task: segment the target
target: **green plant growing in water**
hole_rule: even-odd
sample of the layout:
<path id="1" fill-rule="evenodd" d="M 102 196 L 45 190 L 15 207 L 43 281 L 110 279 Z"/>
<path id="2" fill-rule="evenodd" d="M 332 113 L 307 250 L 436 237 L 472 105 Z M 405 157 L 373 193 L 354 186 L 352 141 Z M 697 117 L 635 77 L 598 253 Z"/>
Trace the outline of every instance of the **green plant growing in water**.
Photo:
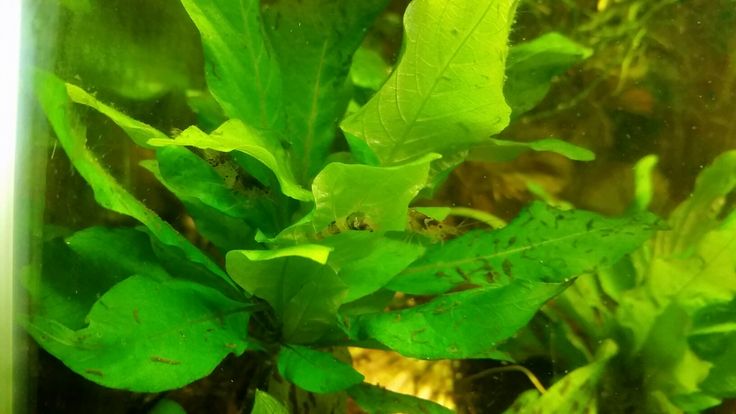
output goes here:
<path id="1" fill-rule="evenodd" d="M 181 0 L 201 34 L 209 92 L 223 112 L 201 110 L 199 123 L 171 137 L 106 105 L 78 87 L 40 70 L 36 74 L 36 95 L 63 149 L 102 207 L 134 218 L 141 226 L 118 228 L 91 227 L 45 244 L 41 280 L 27 282 L 33 306 L 22 322 L 39 344 L 81 376 L 105 386 L 140 392 L 159 392 L 180 387 L 209 374 L 228 354 L 258 353 L 275 367 L 258 381 L 253 412 L 295 412 L 316 404 L 319 412 L 338 412 L 348 395 L 367 412 L 446 412 L 439 405 L 369 386 L 350 364 L 345 346 L 391 349 L 409 357 L 434 359 L 509 358 L 498 347 L 528 323 L 542 305 L 565 290 L 576 276 L 615 262 L 638 247 L 659 226 L 655 216 L 642 210 L 615 219 L 580 210 L 563 211 L 535 202 L 502 229 L 474 230 L 448 241 L 440 240 L 433 228 L 448 214 L 470 214 L 494 224 L 492 216 L 460 209 L 411 207 L 417 199 L 429 197 L 453 168 L 466 160 L 511 160 L 524 151 L 554 151 L 577 160 L 592 160 L 590 152 L 555 139 L 524 143 L 491 138 L 544 97 L 552 79 L 590 52 L 556 33 L 508 49 L 507 38 L 517 2 L 509 0 L 460 1 L 414 0 L 406 11 L 404 48 L 389 76 L 374 51 L 361 46 L 363 35 L 388 1 L 338 2 L 325 1 Z M 105 115 L 155 158 L 140 163 L 183 203 L 199 234 L 217 247 L 206 253 L 165 222 L 113 178 L 86 143 L 85 113 L 93 111 Z M 429 302 L 409 308 L 385 310 L 395 293 L 430 296 Z"/>
<path id="2" fill-rule="evenodd" d="M 680 413 L 700 412 L 719 405 L 723 400 L 736 397 L 736 371 L 734 321 L 736 298 L 736 214 L 731 196 L 736 188 L 736 151 L 731 150 L 720 155 L 698 176 L 693 194 L 672 212 L 668 221 L 670 231 L 658 232 L 638 250 L 626 256 L 613 266 L 602 268 L 592 277 L 581 278 L 540 313 L 540 318 L 516 339 L 505 345 L 514 358 L 523 359 L 553 353 L 560 372 L 572 371 L 562 376 L 542 397 L 534 390 L 521 395 L 513 408 L 506 412 L 582 413 L 598 402 L 604 412 Z M 651 172 L 658 159 L 650 155 L 637 164 L 636 196 L 632 210 L 646 210 L 652 198 Z M 535 323 L 545 324 L 548 335 L 540 335 Z"/>

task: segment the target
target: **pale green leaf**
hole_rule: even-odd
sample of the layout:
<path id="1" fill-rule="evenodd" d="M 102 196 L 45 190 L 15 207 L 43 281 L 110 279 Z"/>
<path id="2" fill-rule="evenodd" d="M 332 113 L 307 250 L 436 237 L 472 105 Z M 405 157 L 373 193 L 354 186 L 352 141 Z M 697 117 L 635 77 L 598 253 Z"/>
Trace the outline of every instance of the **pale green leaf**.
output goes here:
<path id="1" fill-rule="evenodd" d="M 656 155 L 649 155 L 639 160 L 634 167 L 635 177 L 635 184 L 634 205 L 636 209 L 644 210 L 648 208 L 652 200 L 654 193 L 653 173 L 659 159 Z"/>
<path id="2" fill-rule="evenodd" d="M 362 382 L 364 377 L 349 365 L 339 360 L 329 353 L 317 351 L 307 347 L 292 345 L 285 345 L 279 352 L 277 363 L 278 370 L 281 376 L 307 391 L 318 393 L 330 393 L 344 390 Z"/>
<path id="3" fill-rule="evenodd" d="M 150 146 L 161 147 L 171 145 L 186 146 L 223 152 L 239 151 L 257 160 L 272 171 L 276 177 L 284 194 L 298 200 L 305 201 L 311 201 L 312 197 L 310 193 L 298 185 L 293 175 L 284 149 L 277 143 L 270 140 L 261 133 L 238 120 L 232 119 L 223 124 L 210 134 L 207 134 L 196 127 L 189 127 L 174 139 L 153 139 L 148 142 Z"/>
<path id="4" fill-rule="evenodd" d="M 387 284 L 391 279 L 424 253 L 424 249 L 421 245 L 404 241 L 397 237 L 386 236 L 369 232 L 352 231 L 339 234 L 328 238 L 320 242 L 323 246 L 330 246 L 333 250 L 329 257 L 328 263 L 336 270 L 339 278 L 348 286 L 348 291 L 344 300 L 347 303 L 375 292 Z"/>
<path id="5" fill-rule="evenodd" d="M 114 123 L 124 130 L 137 145 L 146 148 L 150 148 L 146 141 L 155 138 L 164 139 L 168 138 L 164 133 L 142 122 L 138 121 L 115 109 L 97 100 L 96 98 L 77 86 L 67 83 L 66 88 L 69 97 L 73 102 L 87 106 L 97 111 L 111 119 Z"/>
<path id="6" fill-rule="evenodd" d="M 337 312 L 346 292 L 346 287 L 332 268 L 323 263 L 330 249 L 324 246 L 300 245 L 294 247 L 278 250 L 254 251 L 231 251 L 226 255 L 227 272 L 249 293 L 265 300 L 270 304 L 282 322 L 282 334 L 287 341 L 294 343 L 307 343 L 315 341 L 322 337 L 329 328 L 337 324 Z"/>
<path id="7" fill-rule="evenodd" d="M 718 218 L 724 205 L 726 196 L 736 188 L 736 149 L 721 154 L 707 167 L 698 176 L 694 190 L 689 199 L 679 205 L 671 215 L 669 221 L 672 226 L 672 231 L 661 235 L 655 242 L 656 254 L 661 255 L 688 253 L 697 246 L 703 236 L 709 231 L 719 226 Z"/>
<path id="8" fill-rule="evenodd" d="M 357 227 L 364 223 L 370 230 L 382 232 L 391 231 L 403 231 L 406 226 L 406 214 L 409 203 L 426 184 L 430 162 L 438 157 L 434 153 L 415 161 L 404 165 L 389 167 L 379 167 L 351 164 L 331 163 L 320 172 L 314 180 L 312 188 L 316 205 L 312 225 L 318 232 L 333 223 L 341 230 Z"/>
<path id="9" fill-rule="evenodd" d="M 449 2 L 442 0 L 416 0 L 409 4 L 404 16 L 405 40 L 402 56 L 396 68 L 383 86 L 369 102 L 340 125 L 344 131 L 365 140 L 383 164 L 397 164 L 434 151 L 449 155 L 496 134 L 506 127 L 509 121 L 510 110 L 504 99 L 503 90 L 508 31 L 513 19 L 516 2 L 512 0 L 481 0 L 470 2 Z"/>
<path id="10" fill-rule="evenodd" d="M 279 401 L 268 393 L 256 389 L 255 403 L 253 408 L 250 414 L 288 414 L 286 407 Z"/>

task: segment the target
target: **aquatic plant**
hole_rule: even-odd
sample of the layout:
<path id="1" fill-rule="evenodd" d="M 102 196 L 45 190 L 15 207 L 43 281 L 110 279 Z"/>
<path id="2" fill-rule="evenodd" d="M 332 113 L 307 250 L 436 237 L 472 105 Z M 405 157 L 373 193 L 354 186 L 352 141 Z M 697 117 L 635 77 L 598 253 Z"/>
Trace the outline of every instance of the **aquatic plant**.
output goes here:
<path id="1" fill-rule="evenodd" d="M 45 242 L 42 277 L 26 281 L 32 304 L 22 323 L 40 345 L 81 376 L 105 386 L 140 392 L 159 392 L 181 387 L 207 375 L 229 354 L 263 359 L 264 376 L 254 379 L 255 412 L 340 411 L 348 395 L 367 412 L 446 412 L 437 404 L 370 386 L 350 364 L 345 346 L 395 350 L 405 356 L 430 359 L 511 358 L 498 347 L 528 323 L 544 303 L 563 292 L 577 276 L 613 264 L 647 240 L 660 224 L 653 214 L 639 210 L 616 219 L 581 210 L 561 210 L 535 202 L 503 228 L 476 229 L 461 235 L 447 234 L 447 216 L 464 215 L 499 228 L 503 223 L 486 213 L 466 209 L 416 207 L 417 200 L 428 199 L 452 169 L 465 160 L 507 161 L 526 151 L 552 151 L 576 160 L 592 160 L 591 152 L 552 138 L 524 143 L 494 138 L 516 117 L 534 107 L 547 93 L 552 79 L 591 52 L 555 33 L 509 48 L 507 39 L 517 2 L 509 0 L 457 1 L 414 0 L 404 13 L 404 45 L 399 60 L 390 71 L 377 51 L 361 45 L 363 36 L 388 1 L 336 2 L 327 1 L 181 0 L 201 35 L 209 99 L 191 100 L 199 115 L 199 123 L 170 135 L 125 114 L 73 84 L 41 69 L 35 73 L 35 94 L 57 138 L 76 170 L 89 183 L 99 206 L 137 220 L 136 227 L 92 227 Z M 150 158 L 140 164 L 180 201 L 194 222 L 193 235 L 183 236 L 116 180 L 87 143 L 86 115 L 99 112 L 121 128 Z M 387 307 L 397 292 L 424 298 L 417 306 Z"/>

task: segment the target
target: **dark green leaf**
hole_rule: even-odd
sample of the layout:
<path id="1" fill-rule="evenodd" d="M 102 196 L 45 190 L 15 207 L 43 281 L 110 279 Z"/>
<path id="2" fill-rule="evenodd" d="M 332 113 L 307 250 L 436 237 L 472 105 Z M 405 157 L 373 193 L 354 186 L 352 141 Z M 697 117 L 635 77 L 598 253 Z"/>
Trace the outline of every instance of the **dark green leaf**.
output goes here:
<path id="1" fill-rule="evenodd" d="M 264 2 L 263 13 L 265 25 L 283 75 L 284 97 L 287 119 L 287 139 L 290 143 L 295 174 L 304 183 L 322 167 L 335 138 L 337 125 L 345 110 L 348 100 L 347 77 L 354 51 L 358 48 L 366 31 L 388 2 L 387 0 L 339 1 L 327 0 L 306 0 L 298 1 L 279 0 Z"/>
<path id="2" fill-rule="evenodd" d="M 517 281 L 502 287 L 488 287 L 440 296 L 428 303 L 403 310 L 357 316 L 349 321 L 353 339 L 360 340 L 374 339 L 407 357 L 438 359 L 449 358 L 479 358 L 495 355 L 495 347 L 499 342 L 508 338 L 527 323 L 541 306 L 564 289 L 563 284 L 548 284 Z"/>
<path id="3" fill-rule="evenodd" d="M 133 274 L 145 274 L 158 279 L 165 279 L 169 277 L 165 270 L 157 263 L 157 258 L 152 252 L 149 237 L 144 233 L 131 228 L 109 229 L 98 227 L 92 227 L 76 233 L 65 240 L 54 239 L 44 243 L 42 272 L 39 280 L 26 283 L 31 299 L 33 314 L 55 320 L 72 329 L 79 329 L 86 325 L 85 318 L 94 302 L 116 283 Z"/>
<path id="4" fill-rule="evenodd" d="M 330 249 L 324 246 L 308 245 L 301 245 L 280 250 L 248 251 L 244 250 L 228 252 L 226 259 L 228 272 L 248 293 L 266 300 L 271 305 L 282 322 L 282 334 L 287 341 L 294 343 L 308 343 L 318 340 L 329 328 L 337 324 L 337 310 L 343 300 L 346 290 L 346 286 L 329 266 L 325 265 Z"/>
<path id="5" fill-rule="evenodd" d="M 472 144 L 480 142 L 504 129 L 508 125 L 510 110 L 503 97 L 503 88 L 508 32 L 513 19 L 516 2 L 511 0 L 481 0 L 470 2 L 451 2 L 432 0 L 418 0 L 409 4 L 404 16 L 405 42 L 402 57 L 394 71 L 378 93 L 363 107 L 344 121 L 341 126 L 345 132 L 365 140 L 384 165 L 402 163 L 433 151 L 449 155 Z"/>
<path id="6" fill-rule="evenodd" d="M 445 292 L 460 284 L 484 286 L 506 282 L 510 280 L 527 280 L 557 283 L 569 280 L 583 273 L 594 271 L 597 266 L 613 264 L 625 254 L 634 250 L 653 233 L 659 220 L 650 213 L 642 212 L 618 218 L 607 218 L 594 213 L 581 210 L 561 211 L 540 203 L 534 203 L 503 229 L 492 231 L 472 231 L 447 243 L 430 246 L 424 256 L 391 281 L 387 287 L 394 290 L 416 294 L 429 294 Z"/>
<path id="7" fill-rule="evenodd" d="M 362 382 L 364 377 L 349 365 L 342 362 L 329 353 L 321 352 L 306 347 L 291 345 L 285 345 L 279 353 L 277 366 L 281 376 L 307 391 L 318 393 L 330 393 L 344 390 Z"/>
<path id="8" fill-rule="evenodd" d="M 131 195 L 102 167 L 97 159 L 86 146 L 86 130 L 72 109 L 67 94 L 66 85 L 53 75 L 38 71 L 35 78 L 36 94 L 61 144 L 75 167 L 93 189 L 97 201 L 100 205 L 113 211 L 133 217 L 146 226 L 155 237 L 168 246 L 181 250 L 188 260 L 202 265 L 214 274 L 220 277 L 228 284 L 233 283 L 222 270 L 209 258 L 177 232 L 173 228 Z"/>
<path id="9" fill-rule="evenodd" d="M 736 299 L 726 303 L 719 303 L 704 307 L 694 315 L 693 326 L 688 339 L 689 345 L 700 358 L 714 363 L 706 378 L 700 385 L 701 389 L 715 396 L 722 398 L 736 398 Z"/>
<path id="10" fill-rule="evenodd" d="M 268 393 L 256 389 L 255 403 L 253 408 L 250 414 L 288 414 L 286 407 L 279 401 Z"/>
<path id="11" fill-rule="evenodd" d="M 419 398 L 394 392 L 372 385 L 364 383 L 348 389 L 348 393 L 353 400 L 368 414 L 395 414 L 412 413 L 435 414 L 452 414 L 453 411 L 431 401 L 424 400 Z"/>
<path id="12" fill-rule="evenodd" d="M 118 0 L 63 0 L 52 4 L 41 2 L 29 2 L 26 10 L 29 33 L 28 39 L 34 65 L 56 73 L 60 78 L 82 82 L 85 88 L 93 87 L 105 95 L 137 101 L 153 100 L 173 91 L 182 91 L 198 83 L 198 71 L 201 59 L 196 30 L 191 24 L 186 24 L 186 14 L 178 2 L 148 2 L 134 3 Z M 57 7 L 59 3 L 67 8 Z"/>
<path id="13" fill-rule="evenodd" d="M 268 43 L 261 19 L 259 0 L 181 0 L 184 6 L 200 32 L 206 60 L 205 70 L 210 91 L 229 117 L 239 119 L 252 128 L 265 132 L 266 136 L 274 144 L 278 141 L 272 137 L 274 133 L 279 134 L 283 129 L 284 116 L 283 85 L 278 64 Z"/>
<path id="14" fill-rule="evenodd" d="M 187 149 L 173 146 L 161 148 L 157 151 L 158 169 L 164 184 L 181 200 L 185 202 L 197 202 L 213 209 L 225 216 L 232 218 L 241 219 L 254 228 L 258 228 L 269 234 L 276 231 L 276 220 L 274 208 L 264 194 L 258 190 L 233 189 L 236 183 L 227 183 L 225 179 L 236 180 L 238 177 L 223 177 L 212 168 L 208 162 L 197 156 Z"/>
<path id="15" fill-rule="evenodd" d="M 580 45 L 560 34 L 554 33 L 548 33 L 528 42 L 515 45 L 510 49 L 506 65 L 507 80 L 504 86 L 504 92 L 508 103 L 512 109 L 512 117 L 517 117 L 536 106 L 543 99 L 550 89 L 552 80 L 575 64 L 587 58 L 592 54 L 591 50 Z"/>
<path id="16" fill-rule="evenodd" d="M 30 317 L 24 324 L 36 341 L 75 372 L 90 380 L 108 387 L 125 389 L 137 392 L 158 392 L 183 386 L 210 373 L 225 356 L 231 353 L 239 355 L 245 350 L 250 305 L 228 299 L 215 290 L 192 282 L 171 279 L 163 281 L 144 276 L 132 276 L 114 286 L 94 304 L 87 318 L 89 326 L 75 331 L 53 320 L 41 317 Z"/>

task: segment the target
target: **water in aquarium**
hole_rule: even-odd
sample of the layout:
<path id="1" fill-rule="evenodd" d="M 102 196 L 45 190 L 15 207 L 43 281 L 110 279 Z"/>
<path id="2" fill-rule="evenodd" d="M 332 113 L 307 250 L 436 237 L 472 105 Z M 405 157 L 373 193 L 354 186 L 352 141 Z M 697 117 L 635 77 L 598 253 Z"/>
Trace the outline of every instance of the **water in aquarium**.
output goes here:
<path id="1" fill-rule="evenodd" d="M 192 414 L 205 413 L 659 414 L 736 412 L 736 6 L 735 0 L 28 0 L 24 2 L 20 148 L 16 208 L 16 369 L 13 405 L 16 413 Z"/>

